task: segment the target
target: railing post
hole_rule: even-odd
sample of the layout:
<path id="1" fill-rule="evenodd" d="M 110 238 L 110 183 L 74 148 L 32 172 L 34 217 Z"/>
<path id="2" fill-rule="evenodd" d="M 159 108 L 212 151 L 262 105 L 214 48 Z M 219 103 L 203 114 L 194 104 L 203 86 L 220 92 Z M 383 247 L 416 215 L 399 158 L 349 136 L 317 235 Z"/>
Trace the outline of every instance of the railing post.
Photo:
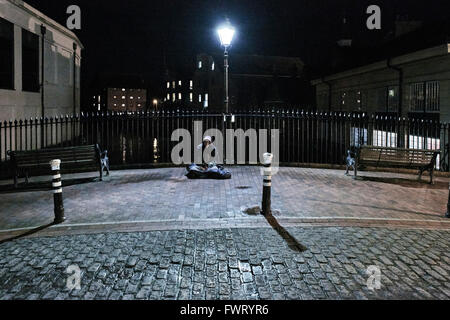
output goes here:
<path id="1" fill-rule="evenodd" d="M 447 211 L 445 216 L 446 218 L 450 218 L 450 182 L 449 184 L 449 193 L 447 207 Z"/>
<path id="2" fill-rule="evenodd" d="M 61 160 L 56 159 L 51 161 L 50 160 L 50 164 L 52 172 L 53 179 L 52 180 L 52 184 L 54 199 L 54 213 L 55 217 L 54 222 L 55 224 L 59 224 L 65 221 L 63 201 L 62 194 L 62 184 L 61 179 L 60 168 Z"/>
<path id="3" fill-rule="evenodd" d="M 261 213 L 265 216 L 270 215 L 271 213 L 271 186 L 272 174 L 272 170 L 271 165 L 272 167 L 273 154 L 269 153 L 265 153 L 263 156 L 264 162 L 263 177 L 264 175 L 263 185 L 262 208 Z"/>

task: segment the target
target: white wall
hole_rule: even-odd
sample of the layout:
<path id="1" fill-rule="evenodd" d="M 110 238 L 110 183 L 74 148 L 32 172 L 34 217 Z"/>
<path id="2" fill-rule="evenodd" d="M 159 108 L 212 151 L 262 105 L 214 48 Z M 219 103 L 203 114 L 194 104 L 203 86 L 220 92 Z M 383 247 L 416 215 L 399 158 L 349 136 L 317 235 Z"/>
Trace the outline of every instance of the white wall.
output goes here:
<path id="1" fill-rule="evenodd" d="M 41 23 L 48 28 L 44 40 L 44 83 L 45 117 L 73 113 L 73 54 L 73 42 L 77 43 L 76 58 L 76 112 L 80 111 L 80 88 L 81 44 L 73 33 L 20 0 L 0 0 L 0 17 L 14 24 L 15 90 L 8 90 L 0 89 L 0 121 L 14 119 L 27 119 L 42 116 L 41 97 L 41 92 L 22 92 L 22 32 L 22 28 L 32 32 L 40 37 L 39 52 L 41 56 Z M 38 81 L 41 82 L 41 74 Z M 40 56 L 39 62 L 43 61 Z"/>

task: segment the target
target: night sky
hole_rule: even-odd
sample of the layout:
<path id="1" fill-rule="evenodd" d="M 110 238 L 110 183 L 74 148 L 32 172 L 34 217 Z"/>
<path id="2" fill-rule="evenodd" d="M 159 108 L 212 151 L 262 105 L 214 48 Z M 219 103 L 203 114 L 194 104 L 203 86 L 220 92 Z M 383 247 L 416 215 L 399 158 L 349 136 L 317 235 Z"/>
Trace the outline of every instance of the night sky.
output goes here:
<path id="1" fill-rule="evenodd" d="M 65 26 L 67 17 L 66 8 L 73 4 L 79 5 L 82 12 L 82 30 L 74 30 L 86 48 L 82 53 L 82 95 L 86 98 L 87 90 L 97 73 L 141 74 L 149 83 L 149 89 L 156 94 L 161 84 L 164 56 L 174 60 L 181 55 L 192 55 L 200 52 L 217 53 L 221 51 L 215 31 L 216 26 L 227 16 L 239 32 L 233 44 L 232 52 L 246 54 L 293 56 L 301 57 L 306 64 L 313 68 L 323 63 L 342 31 L 341 25 L 343 14 L 347 16 L 354 39 L 370 42 L 372 38 L 381 38 L 391 30 L 395 16 L 408 14 L 409 18 L 427 21 L 448 18 L 448 0 L 429 0 L 425 1 L 409 0 L 301 0 L 294 1 L 274 0 L 257 0 L 252 1 L 238 0 L 131 0 L 125 1 L 107 0 L 30 0 L 25 1 Z M 366 28 L 366 8 L 373 3 L 379 5 L 382 10 L 382 30 L 369 32 Z"/>

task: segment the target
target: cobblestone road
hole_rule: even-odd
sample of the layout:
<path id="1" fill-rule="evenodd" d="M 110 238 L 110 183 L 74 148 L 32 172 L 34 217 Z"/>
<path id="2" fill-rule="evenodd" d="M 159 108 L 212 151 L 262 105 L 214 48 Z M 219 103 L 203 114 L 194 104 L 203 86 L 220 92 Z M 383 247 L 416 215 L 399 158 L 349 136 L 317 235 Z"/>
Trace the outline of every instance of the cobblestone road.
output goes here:
<path id="1" fill-rule="evenodd" d="M 258 167 L 232 167 L 233 179 L 224 181 L 212 180 L 188 180 L 184 175 L 184 168 L 175 168 L 143 170 L 113 171 L 111 176 L 100 183 L 88 183 L 66 186 L 63 193 L 67 224 L 143 221 L 168 221 L 195 222 L 199 220 L 222 219 L 237 219 L 249 217 L 241 210 L 260 205 L 262 190 L 262 178 Z M 333 170 L 294 168 L 280 168 L 279 173 L 273 177 L 272 200 L 272 208 L 279 210 L 278 218 L 364 218 L 377 219 L 433 221 L 437 223 L 446 223 L 450 227 L 450 221 L 444 218 L 448 196 L 448 178 L 438 177 L 434 185 L 427 184 L 424 176 L 424 182 L 417 182 L 417 176 L 378 172 L 361 172 L 361 180 L 354 180 L 341 170 Z M 33 227 L 47 224 L 53 220 L 53 202 L 51 192 L 47 191 L 0 193 L 0 230 L 15 228 Z M 93 174 L 67 175 L 63 179 L 82 178 Z"/>
<path id="2" fill-rule="evenodd" d="M 7 299 L 285 299 L 450 299 L 450 232 L 378 228 L 355 228 L 318 227 L 314 228 L 288 228 L 289 233 L 309 250 L 302 252 L 296 251 L 272 228 L 166 231 L 99 234 L 22 239 L 0 244 L 0 298 Z M 77 265 L 81 270 L 81 290 L 66 288 L 67 267 L 71 265 Z M 381 273 L 381 289 L 373 291 L 368 289 L 366 269 L 372 265 L 379 266 Z"/>

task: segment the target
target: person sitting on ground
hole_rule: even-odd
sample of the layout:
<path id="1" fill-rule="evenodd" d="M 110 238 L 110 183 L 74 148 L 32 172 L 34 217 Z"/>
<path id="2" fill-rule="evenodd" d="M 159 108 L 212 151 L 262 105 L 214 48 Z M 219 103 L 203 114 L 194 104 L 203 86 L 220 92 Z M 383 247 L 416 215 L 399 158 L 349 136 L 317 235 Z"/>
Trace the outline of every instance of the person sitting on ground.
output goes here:
<path id="1" fill-rule="evenodd" d="M 210 161 L 218 155 L 217 149 L 216 148 L 212 142 L 212 138 L 209 136 L 205 136 L 202 143 L 197 148 L 202 150 L 202 162 L 201 167 L 206 170 L 209 167 L 214 166 L 216 165 L 214 161 Z M 204 152 L 207 151 L 206 153 Z"/>

